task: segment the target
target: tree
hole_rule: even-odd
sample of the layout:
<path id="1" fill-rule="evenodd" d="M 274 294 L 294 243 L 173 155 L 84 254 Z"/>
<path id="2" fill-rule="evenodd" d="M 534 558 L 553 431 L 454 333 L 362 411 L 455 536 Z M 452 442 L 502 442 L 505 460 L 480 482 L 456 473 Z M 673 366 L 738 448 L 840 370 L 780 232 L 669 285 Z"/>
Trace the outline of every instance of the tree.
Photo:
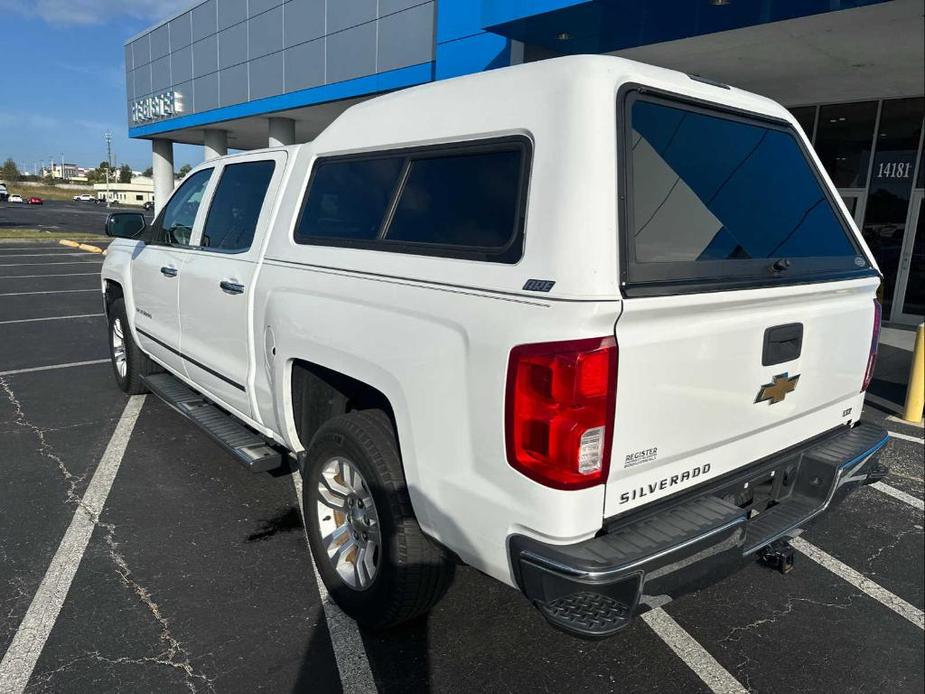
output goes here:
<path id="1" fill-rule="evenodd" d="M 16 164 L 12 158 L 8 158 L 0 168 L 0 180 L 7 182 L 14 182 L 20 180 L 21 174 Z"/>
<path id="2" fill-rule="evenodd" d="M 132 177 L 132 170 L 130 166 L 124 163 L 119 169 L 119 183 L 131 183 Z"/>
<path id="3" fill-rule="evenodd" d="M 147 178 L 153 177 L 153 167 L 149 167 L 144 170 L 142 175 L 145 177 L 149 177 Z"/>
<path id="4" fill-rule="evenodd" d="M 189 164 L 184 164 L 178 171 L 177 176 L 180 180 L 186 177 L 192 169 L 192 166 Z"/>

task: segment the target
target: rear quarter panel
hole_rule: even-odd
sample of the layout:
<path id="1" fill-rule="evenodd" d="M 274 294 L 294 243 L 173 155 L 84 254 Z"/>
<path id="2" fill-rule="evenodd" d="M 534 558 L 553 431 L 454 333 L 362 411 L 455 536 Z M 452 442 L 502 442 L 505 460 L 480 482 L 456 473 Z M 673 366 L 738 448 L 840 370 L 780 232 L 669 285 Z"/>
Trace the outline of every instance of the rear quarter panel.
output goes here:
<path id="1" fill-rule="evenodd" d="M 511 583 L 505 542 L 511 533 L 519 532 L 553 541 L 576 541 L 590 536 L 601 527 L 604 487 L 568 492 L 548 489 L 528 479 L 507 465 L 504 438 L 504 408 L 507 362 L 510 348 L 519 343 L 611 334 L 620 302 L 574 304 L 508 296 L 329 269 L 301 267 L 268 260 L 256 296 L 256 314 L 261 334 L 272 329 L 277 350 L 275 356 L 265 350 L 266 340 L 257 335 L 258 362 L 265 371 L 266 396 L 257 399 L 273 409 L 261 412 L 262 421 L 276 421 L 293 451 L 302 449 L 292 417 L 291 372 L 294 359 L 306 360 L 346 374 L 375 387 L 389 399 L 395 415 L 405 473 L 417 518 L 424 530 L 460 555 L 466 562 L 505 582 Z"/>

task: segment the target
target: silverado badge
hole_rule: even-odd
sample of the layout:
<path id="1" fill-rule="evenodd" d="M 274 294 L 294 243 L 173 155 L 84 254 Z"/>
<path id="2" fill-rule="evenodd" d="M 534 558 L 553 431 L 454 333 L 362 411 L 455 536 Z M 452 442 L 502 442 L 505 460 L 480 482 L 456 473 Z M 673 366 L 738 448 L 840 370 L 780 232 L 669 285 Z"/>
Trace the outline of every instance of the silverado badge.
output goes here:
<path id="1" fill-rule="evenodd" d="M 784 374 L 774 375 L 772 383 L 764 384 L 760 389 L 756 398 L 755 403 L 759 403 L 767 401 L 772 405 L 780 402 L 785 399 L 786 395 L 796 389 L 800 376 L 799 374 L 791 377 L 785 372 Z"/>

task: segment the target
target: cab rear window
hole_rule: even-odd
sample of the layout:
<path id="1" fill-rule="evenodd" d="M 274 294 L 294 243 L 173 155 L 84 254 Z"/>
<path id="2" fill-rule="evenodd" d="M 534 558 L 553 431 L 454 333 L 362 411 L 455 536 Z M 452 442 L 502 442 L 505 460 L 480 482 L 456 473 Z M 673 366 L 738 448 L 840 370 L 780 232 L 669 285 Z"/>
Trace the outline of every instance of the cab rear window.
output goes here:
<path id="1" fill-rule="evenodd" d="M 766 122 L 632 92 L 626 99 L 623 125 L 624 181 L 627 204 L 623 206 L 623 242 L 626 286 L 773 283 L 870 272 L 870 268 L 803 147 L 788 126 L 774 122 Z"/>

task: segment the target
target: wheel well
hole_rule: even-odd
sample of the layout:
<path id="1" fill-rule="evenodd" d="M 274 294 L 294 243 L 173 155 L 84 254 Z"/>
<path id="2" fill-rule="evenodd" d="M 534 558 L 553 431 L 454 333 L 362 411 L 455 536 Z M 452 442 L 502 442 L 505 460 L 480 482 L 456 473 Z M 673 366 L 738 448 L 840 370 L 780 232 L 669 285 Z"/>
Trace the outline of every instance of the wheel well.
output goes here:
<path id="1" fill-rule="evenodd" d="M 124 292 L 122 286 L 117 282 L 110 280 L 105 280 L 105 305 L 107 317 L 108 318 L 110 306 L 118 299 L 124 297 Z"/>
<path id="2" fill-rule="evenodd" d="M 380 409 L 386 413 L 395 429 L 394 413 L 388 398 L 379 390 L 361 381 L 311 362 L 296 360 L 293 366 L 292 383 L 293 416 L 300 442 L 307 449 L 319 428 L 329 419 L 355 410 Z"/>

